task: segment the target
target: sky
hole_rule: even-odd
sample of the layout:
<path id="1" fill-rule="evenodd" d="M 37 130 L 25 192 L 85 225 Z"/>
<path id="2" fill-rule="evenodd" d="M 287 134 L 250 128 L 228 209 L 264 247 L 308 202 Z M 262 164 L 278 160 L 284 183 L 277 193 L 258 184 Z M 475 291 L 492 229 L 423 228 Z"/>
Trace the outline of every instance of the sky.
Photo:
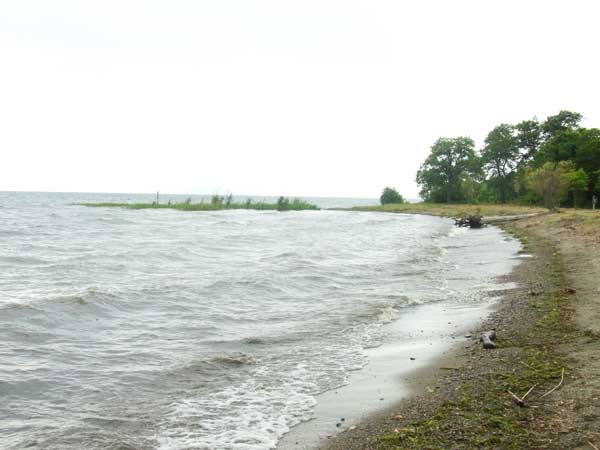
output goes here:
<path id="1" fill-rule="evenodd" d="M 0 0 L 0 191 L 141 192 L 315 196 L 378 197 L 384 186 L 395 186 L 405 197 L 414 198 L 419 194 L 414 175 L 438 137 L 471 136 L 480 148 L 487 133 L 496 125 L 551 115 L 565 109 L 583 113 L 587 127 L 600 127 L 600 26 L 600 3 L 591 1 L 339 0 L 102 0 Z"/>

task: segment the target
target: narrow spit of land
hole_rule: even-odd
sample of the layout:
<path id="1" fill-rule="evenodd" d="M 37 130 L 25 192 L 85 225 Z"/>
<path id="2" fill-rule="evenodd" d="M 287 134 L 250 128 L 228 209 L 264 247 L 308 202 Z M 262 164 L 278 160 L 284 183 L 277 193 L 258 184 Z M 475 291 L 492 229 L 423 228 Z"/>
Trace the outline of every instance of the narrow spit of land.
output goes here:
<path id="1" fill-rule="evenodd" d="M 510 276 L 519 286 L 507 292 L 497 310 L 481 330 L 496 329 L 498 349 L 485 351 L 474 335 L 472 344 L 455 349 L 450 368 L 441 366 L 424 373 L 415 374 L 413 381 L 417 389 L 415 396 L 405 400 L 392 409 L 370 417 L 358 426 L 344 431 L 322 446 L 329 450 L 470 449 L 600 449 L 600 211 L 564 211 L 540 215 L 502 224 L 503 228 L 523 242 L 524 261 Z M 431 205 L 409 205 L 401 208 L 389 207 L 369 209 L 451 216 L 473 213 L 499 215 L 498 207 Z M 509 206 L 499 208 L 508 215 L 536 213 L 545 210 Z M 520 406 L 514 396 L 525 397 Z"/>
<path id="2" fill-rule="evenodd" d="M 171 209 L 185 211 L 205 211 L 238 210 L 242 209 L 251 210 L 273 210 L 282 211 L 319 210 L 318 206 L 299 199 L 290 200 L 282 196 L 277 203 L 257 202 L 247 201 L 242 203 L 234 202 L 211 202 L 193 203 L 189 202 L 175 203 L 158 203 L 154 202 L 150 203 L 125 203 L 111 202 L 89 203 L 80 203 L 79 206 L 96 207 L 107 207 L 132 209 L 136 210 L 141 209 Z"/>

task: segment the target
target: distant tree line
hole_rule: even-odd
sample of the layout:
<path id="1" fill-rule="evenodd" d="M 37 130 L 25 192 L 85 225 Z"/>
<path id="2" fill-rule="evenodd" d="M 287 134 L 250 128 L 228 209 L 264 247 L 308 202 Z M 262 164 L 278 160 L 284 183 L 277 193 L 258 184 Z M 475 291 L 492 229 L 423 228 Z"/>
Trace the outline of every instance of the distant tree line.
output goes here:
<path id="1" fill-rule="evenodd" d="M 551 208 L 564 204 L 575 206 L 587 206 L 600 189 L 600 130 L 596 128 L 587 129 L 580 126 L 582 115 L 576 112 L 561 111 L 541 122 L 535 118 L 515 124 L 500 124 L 488 133 L 482 148 L 478 151 L 473 140 L 469 137 L 439 138 L 431 148 L 431 152 L 417 173 L 416 180 L 421 188 L 420 195 L 426 201 L 437 202 L 496 203 L 517 202 L 531 204 L 539 203 Z"/>

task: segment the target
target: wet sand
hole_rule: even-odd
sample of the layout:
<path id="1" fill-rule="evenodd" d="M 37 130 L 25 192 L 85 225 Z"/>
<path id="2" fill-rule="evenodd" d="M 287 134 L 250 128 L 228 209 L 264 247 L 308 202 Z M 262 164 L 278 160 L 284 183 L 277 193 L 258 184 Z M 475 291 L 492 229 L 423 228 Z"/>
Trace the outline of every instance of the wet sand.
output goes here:
<path id="1" fill-rule="evenodd" d="M 464 342 L 451 348 L 428 368 L 413 372 L 403 383 L 407 396 L 392 406 L 364 417 L 355 428 L 321 441 L 321 450 L 371 450 L 441 448 L 464 449 L 587 449 L 600 447 L 600 333 L 598 323 L 600 299 L 600 214 L 574 212 L 526 218 L 501 226 L 522 239 L 531 255 L 522 255 L 522 262 L 507 279 L 518 284 L 507 292 L 498 307 L 477 331 L 494 328 L 498 331 L 499 348 L 492 351 L 483 350 L 478 342 Z M 532 388 L 524 409 L 516 405 L 506 389 L 513 389 L 521 395 Z"/>
<path id="2" fill-rule="evenodd" d="M 387 325 L 389 338 L 382 346 L 366 350 L 370 363 L 364 368 L 352 373 L 347 385 L 333 391 L 326 392 L 318 396 L 314 419 L 294 427 L 278 444 L 277 450 L 313 450 L 326 446 L 335 435 L 357 430 L 367 418 L 393 414 L 394 406 L 404 398 L 427 390 L 427 383 L 441 371 L 453 370 L 458 363 L 458 351 L 476 340 L 473 333 L 497 306 L 498 299 L 487 298 L 476 303 L 458 305 L 444 302 L 415 306 L 402 311 L 399 319 Z M 508 286 L 498 285 L 499 289 Z"/>

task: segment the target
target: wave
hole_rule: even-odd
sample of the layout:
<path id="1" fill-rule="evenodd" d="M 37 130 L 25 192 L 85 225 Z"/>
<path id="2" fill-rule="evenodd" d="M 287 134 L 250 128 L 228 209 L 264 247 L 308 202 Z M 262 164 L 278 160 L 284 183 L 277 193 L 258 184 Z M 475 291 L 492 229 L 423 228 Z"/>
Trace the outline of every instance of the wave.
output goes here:
<path id="1" fill-rule="evenodd" d="M 253 357 L 249 355 L 243 354 L 234 354 L 232 355 L 222 355 L 213 357 L 210 361 L 218 364 L 238 366 L 241 365 L 252 365 L 257 363 L 257 360 Z"/>
<path id="2" fill-rule="evenodd" d="M 26 265 L 45 265 L 50 263 L 51 261 L 35 257 L 29 256 L 0 256 L 0 264 L 2 263 Z"/>

